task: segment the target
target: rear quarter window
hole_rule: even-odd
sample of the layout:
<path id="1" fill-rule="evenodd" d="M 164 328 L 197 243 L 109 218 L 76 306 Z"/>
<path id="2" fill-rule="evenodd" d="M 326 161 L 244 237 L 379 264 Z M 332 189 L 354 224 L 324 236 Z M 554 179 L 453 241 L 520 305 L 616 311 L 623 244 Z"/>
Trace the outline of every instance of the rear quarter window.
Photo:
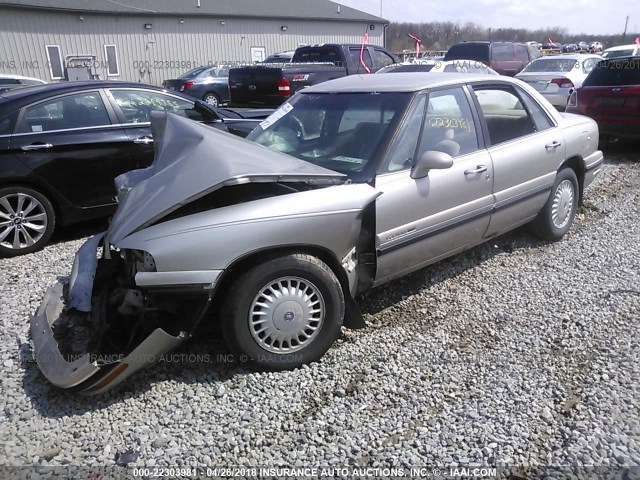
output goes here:
<path id="1" fill-rule="evenodd" d="M 474 60 L 482 62 L 489 62 L 489 44 L 467 43 L 457 44 L 451 47 L 446 54 L 444 60 L 456 60 L 461 59 L 470 60 Z"/>
<path id="2" fill-rule="evenodd" d="M 510 61 L 514 60 L 514 46 L 511 44 L 493 44 L 491 51 L 491 59 L 494 61 Z"/>

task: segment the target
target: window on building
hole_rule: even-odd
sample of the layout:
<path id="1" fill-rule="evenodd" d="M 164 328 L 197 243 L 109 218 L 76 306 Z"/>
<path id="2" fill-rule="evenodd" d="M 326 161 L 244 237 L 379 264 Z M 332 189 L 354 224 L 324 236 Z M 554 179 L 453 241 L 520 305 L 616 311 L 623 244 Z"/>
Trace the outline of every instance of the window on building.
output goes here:
<path id="1" fill-rule="evenodd" d="M 118 58 L 117 53 L 117 49 L 116 45 L 104 45 L 105 55 L 107 63 L 107 76 L 120 76 Z"/>
<path id="2" fill-rule="evenodd" d="M 64 70 L 60 46 L 56 45 L 45 45 L 46 50 L 50 75 L 52 80 L 59 80 L 64 78 Z"/>

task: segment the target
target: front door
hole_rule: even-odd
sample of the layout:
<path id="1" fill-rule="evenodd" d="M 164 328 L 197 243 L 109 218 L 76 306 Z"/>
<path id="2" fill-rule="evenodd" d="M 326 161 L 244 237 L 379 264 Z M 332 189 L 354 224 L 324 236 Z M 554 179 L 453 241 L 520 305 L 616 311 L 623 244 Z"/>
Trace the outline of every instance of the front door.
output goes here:
<path id="1" fill-rule="evenodd" d="M 467 95 L 461 86 L 434 91 L 418 100 L 403 129 L 377 177 L 376 186 L 382 193 L 376 204 L 377 263 L 376 284 L 418 269 L 481 242 L 489 221 L 493 205 L 492 185 L 493 177 L 493 166 L 488 152 L 480 146 Z M 453 166 L 447 169 L 431 170 L 425 178 L 411 179 L 412 160 L 428 150 L 441 151 L 453 156 Z M 422 121 L 426 104 L 426 118 Z"/>
<path id="2" fill-rule="evenodd" d="M 29 167 L 73 206 L 87 208 L 113 204 L 115 195 L 114 177 L 131 169 L 132 155 L 129 139 L 121 126 L 112 124 L 112 119 L 105 105 L 103 97 L 99 90 L 92 90 L 54 98 L 24 108 L 18 121 L 15 134 L 11 137 L 10 150 L 15 157 Z"/>

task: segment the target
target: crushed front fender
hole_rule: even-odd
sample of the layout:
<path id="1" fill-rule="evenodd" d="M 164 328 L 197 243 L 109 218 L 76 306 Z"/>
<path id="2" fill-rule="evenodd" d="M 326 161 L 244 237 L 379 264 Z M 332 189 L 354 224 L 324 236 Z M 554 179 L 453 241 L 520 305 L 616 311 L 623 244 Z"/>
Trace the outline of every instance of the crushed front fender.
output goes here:
<path id="1" fill-rule="evenodd" d="M 140 369 L 155 362 L 164 354 L 175 348 L 187 339 L 188 335 L 184 332 L 179 336 L 172 336 L 160 328 L 156 329 L 129 354 L 120 358 L 109 358 L 110 362 L 104 362 L 108 359 L 98 354 L 86 353 L 78 358 L 68 361 L 61 353 L 51 327 L 64 311 L 63 284 L 59 282 L 48 289 L 36 314 L 31 320 L 31 334 L 34 345 L 35 359 L 44 376 L 53 384 L 58 387 L 88 394 L 97 394 L 109 390 Z"/>

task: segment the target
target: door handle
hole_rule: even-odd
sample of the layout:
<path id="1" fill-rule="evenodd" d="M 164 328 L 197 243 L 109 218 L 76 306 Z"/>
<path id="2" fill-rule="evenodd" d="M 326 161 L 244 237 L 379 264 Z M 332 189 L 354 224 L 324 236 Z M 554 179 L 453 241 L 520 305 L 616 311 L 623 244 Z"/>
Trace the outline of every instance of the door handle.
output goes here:
<path id="1" fill-rule="evenodd" d="M 26 151 L 30 151 L 44 149 L 52 148 L 53 146 L 52 144 L 46 143 L 34 143 L 34 144 L 22 146 L 20 150 Z"/>
<path id="2" fill-rule="evenodd" d="M 482 165 L 478 165 L 476 169 L 472 170 L 465 170 L 464 173 L 466 175 L 472 175 L 484 172 L 485 172 L 489 169 L 486 166 Z"/>
<path id="3" fill-rule="evenodd" d="M 152 137 L 148 136 L 142 136 L 144 137 L 139 137 L 133 140 L 133 143 L 138 144 L 142 144 L 147 145 L 154 142 L 154 140 Z"/>
<path id="4" fill-rule="evenodd" d="M 553 143 L 547 144 L 546 143 L 545 148 L 549 149 L 550 148 L 557 148 L 561 146 L 561 142 L 555 141 L 551 142 Z"/>

